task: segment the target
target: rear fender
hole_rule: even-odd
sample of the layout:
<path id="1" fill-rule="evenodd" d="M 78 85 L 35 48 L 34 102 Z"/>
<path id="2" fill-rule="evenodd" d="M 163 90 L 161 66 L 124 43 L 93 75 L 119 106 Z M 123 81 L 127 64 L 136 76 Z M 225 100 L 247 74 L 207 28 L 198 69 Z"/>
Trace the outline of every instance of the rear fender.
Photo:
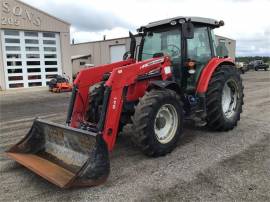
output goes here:
<path id="1" fill-rule="evenodd" d="M 234 61 L 232 58 L 222 58 L 214 57 L 216 58 L 212 58 L 204 68 L 200 76 L 197 84 L 196 93 L 198 93 L 202 94 L 206 92 L 207 91 L 209 82 L 212 76 L 212 75 L 218 66 L 219 66 L 224 64 L 229 65 L 227 64 L 235 66 Z"/>

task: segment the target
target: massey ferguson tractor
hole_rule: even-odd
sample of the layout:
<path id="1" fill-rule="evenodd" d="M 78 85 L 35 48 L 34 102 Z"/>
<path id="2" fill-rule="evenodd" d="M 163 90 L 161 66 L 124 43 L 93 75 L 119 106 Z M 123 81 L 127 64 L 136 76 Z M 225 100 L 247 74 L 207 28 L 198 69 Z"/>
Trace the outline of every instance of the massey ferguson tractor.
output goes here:
<path id="1" fill-rule="evenodd" d="M 110 170 L 110 164 L 109 157 L 114 148 L 119 133 L 129 130 L 132 141 L 147 156 L 156 157 L 165 155 L 173 150 L 182 134 L 185 120 L 193 120 L 196 125 L 203 126 L 216 131 L 227 131 L 233 129 L 239 121 L 243 103 L 243 87 L 241 78 L 232 59 L 227 57 L 221 58 L 216 55 L 216 47 L 213 30 L 223 25 L 224 22 L 211 19 L 195 17 L 178 17 L 151 23 L 138 29 L 138 36 L 141 40 L 137 46 L 135 36 L 130 33 L 131 42 L 130 51 L 123 61 L 81 70 L 74 82 L 65 126 L 36 118 L 28 134 L 19 142 L 7 151 L 8 156 L 59 187 L 65 188 L 77 186 L 90 186 L 99 185 L 107 180 Z"/>

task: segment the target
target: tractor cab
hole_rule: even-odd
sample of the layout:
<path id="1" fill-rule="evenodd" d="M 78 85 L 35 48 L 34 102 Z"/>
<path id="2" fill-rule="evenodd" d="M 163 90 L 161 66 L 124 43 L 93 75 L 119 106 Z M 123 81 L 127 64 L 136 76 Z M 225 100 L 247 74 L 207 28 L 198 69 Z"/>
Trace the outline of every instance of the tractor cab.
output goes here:
<path id="1" fill-rule="evenodd" d="M 150 23 L 149 24 L 138 29 L 139 35 L 142 37 L 138 52 L 138 60 L 141 61 L 155 57 L 166 55 L 170 56 L 172 64 L 172 68 L 174 80 L 184 89 L 191 92 L 196 89 L 196 85 L 203 68 L 212 58 L 216 56 L 216 51 L 215 38 L 213 29 L 224 25 L 224 21 L 217 21 L 212 19 L 196 17 L 176 17 L 174 18 L 168 19 Z M 130 43 L 133 48 L 135 44 Z"/>

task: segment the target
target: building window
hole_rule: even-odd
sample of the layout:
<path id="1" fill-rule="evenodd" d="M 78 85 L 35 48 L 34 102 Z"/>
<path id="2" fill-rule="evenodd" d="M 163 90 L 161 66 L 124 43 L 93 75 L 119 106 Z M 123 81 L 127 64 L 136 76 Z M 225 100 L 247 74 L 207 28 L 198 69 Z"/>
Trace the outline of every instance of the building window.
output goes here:
<path id="1" fill-rule="evenodd" d="M 58 71 L 57 68 L 45 68 L 45 71 L 48 72 L 57 72 Z"/>
<path id="2" fill-rule="evenodd" d="M 36 80 L 41 79 L 41 75 L 29 75 L 28 78 L 28 80 Z"/>
<path id="3" fill-rule="evenodd" d="M 6 46 L 6 51 L 19 51 L 22 49 L 18 46 Z"/>
<path id="4" fill-rule="evenodd" d="M 38 32 L 25 32 L 24 34 L 25 36 L 34 37 L 38 37 Z"/>
<path id="5" fill-rule="evenodd" d="M 8 79 L 10 81 L 14 81 L 23 80 L 23 76 L 9 76 Z"/>
<path id="6" fill-rule="evenodd" d="M 41 72 L 40 68 L 28 68 L 27 71 L 28 73 Z"/>
<path id="7" fill-rule="evenodd" d="M 8 69 L 8 72 L 9 74 L 22 73 L 22 69 Z"/>
<path id="8" fill-rule="evenodd" d="M 32 83 L 28 83 L 28 85 L 29 87 L 42 86 L 42 82 L 30 82 Z"/>
<path id="9" fill-rule="evenodd" d="M 50 38 L 55 38 L 55 33 L 51 33 L 47 32 L 49 33 L 43 33 L 43 37 Z"/>
<path id="10" fill-rule="evenodd" d="M 50 79 L 58 77 L 57 76 L 57 74 L 53 74 L 51 75 L 46 75 L 46 79 Z"/>
<path id="11" fill-rule="evenodd" d="M 9 76 L 8 79 L 10 81 L 18 81 L 23 80 L 23 77 L 21 76 Z"/>
<path id="12" fill-rule="evenodd" d="M 39 41 L 34 39 L 25 39 L 25 43 L 28 44 L 39 44 Z"/>
<path id="13" fill-rule="evenodd" d="M 26 47 L 26 51 L 39 51 L 39 47 Z"/>
<path id="14" fill-rule="evenodd" d="M 56 48 L 54 47 L 44 47 L 44 51 L 49 52 L 56 52 Z"/>
<path id="15" fill-rule="evenodd" d="M 9 88 L 17 88 L 24 87 L 24 84 L 22 83 L 17 83 L 15 84 L 9 84 Z"/>
<path id="16" fill-rule="evenodd" d="M 4 35 L 13 36 L 19 36 L 19 31 L 11 30 L 5 30 L 4 33 Z"/>
<path id="17" fill-rule="evenodd" d="M 48 58 L 56 58 L 56 54 L 45 54 L 45 56 L 43 57 Z"/>
<path id="18" fill-rule="evenodd" d="M 5 41 L 5 43 L 20 43 L 20 39 L 16 39 L 6 38 Z"/>
<path id="19" fill-rule="evenodd" d="M 16 59 L 21 58 L 21 54 L 7 54 L 7 58 L 10 59 Z"/>
<path id="20" fill-rule="evenodd" d="M 40 61 L 27 61 L 27 65 L 31 66 L 35 66 L 40 65 Z"/>
<path id="21" fill-rule="evenodd" d="M 45 61 L 45 65 L 57 65 L 57 61 Z"/>
<path id="22" fill-rule="evenodd" d="M 7 66 L 21 66 L 22 64 L 22 62 L 20 61 L 8 61 L 7 64 Z"/>
<path id="23" fill-rule="evenodd" d="M 40 55 L 38 54 L 26 54 L 26 57 L 29 58 L 40 58 Z"/>
<path id="24" fill-rule="evenodd" d="M 55 45 L 56 43 L 56 41 L 54 40 L 43 40 L 43 44 L 51 45 Z"/>

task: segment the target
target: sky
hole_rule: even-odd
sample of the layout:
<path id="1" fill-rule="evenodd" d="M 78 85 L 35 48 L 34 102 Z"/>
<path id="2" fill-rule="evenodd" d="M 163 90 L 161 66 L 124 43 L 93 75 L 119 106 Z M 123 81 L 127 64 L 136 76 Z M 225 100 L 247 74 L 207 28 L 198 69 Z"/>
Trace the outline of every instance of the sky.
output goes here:
<path id="1" fill-rule="evenodd" d="M 71 24 L 71 39 L 74 39 L 75 43 L 102 40 L 105 34 L 107 39 L 128 36 L 128 31 L 130 30 L 135 33 L 137 28 L 150 22 L 177 16 L 192 16 L 207 17 L 225 21 L 225 26 L 215 30 L 215 34 L 235 39 L 237 43 L 236 52 L 236 56 L 270 56 L 270 0 L 132 0 L 45 0 L 21 0 L 48 13 L 66 21 Z"/>

